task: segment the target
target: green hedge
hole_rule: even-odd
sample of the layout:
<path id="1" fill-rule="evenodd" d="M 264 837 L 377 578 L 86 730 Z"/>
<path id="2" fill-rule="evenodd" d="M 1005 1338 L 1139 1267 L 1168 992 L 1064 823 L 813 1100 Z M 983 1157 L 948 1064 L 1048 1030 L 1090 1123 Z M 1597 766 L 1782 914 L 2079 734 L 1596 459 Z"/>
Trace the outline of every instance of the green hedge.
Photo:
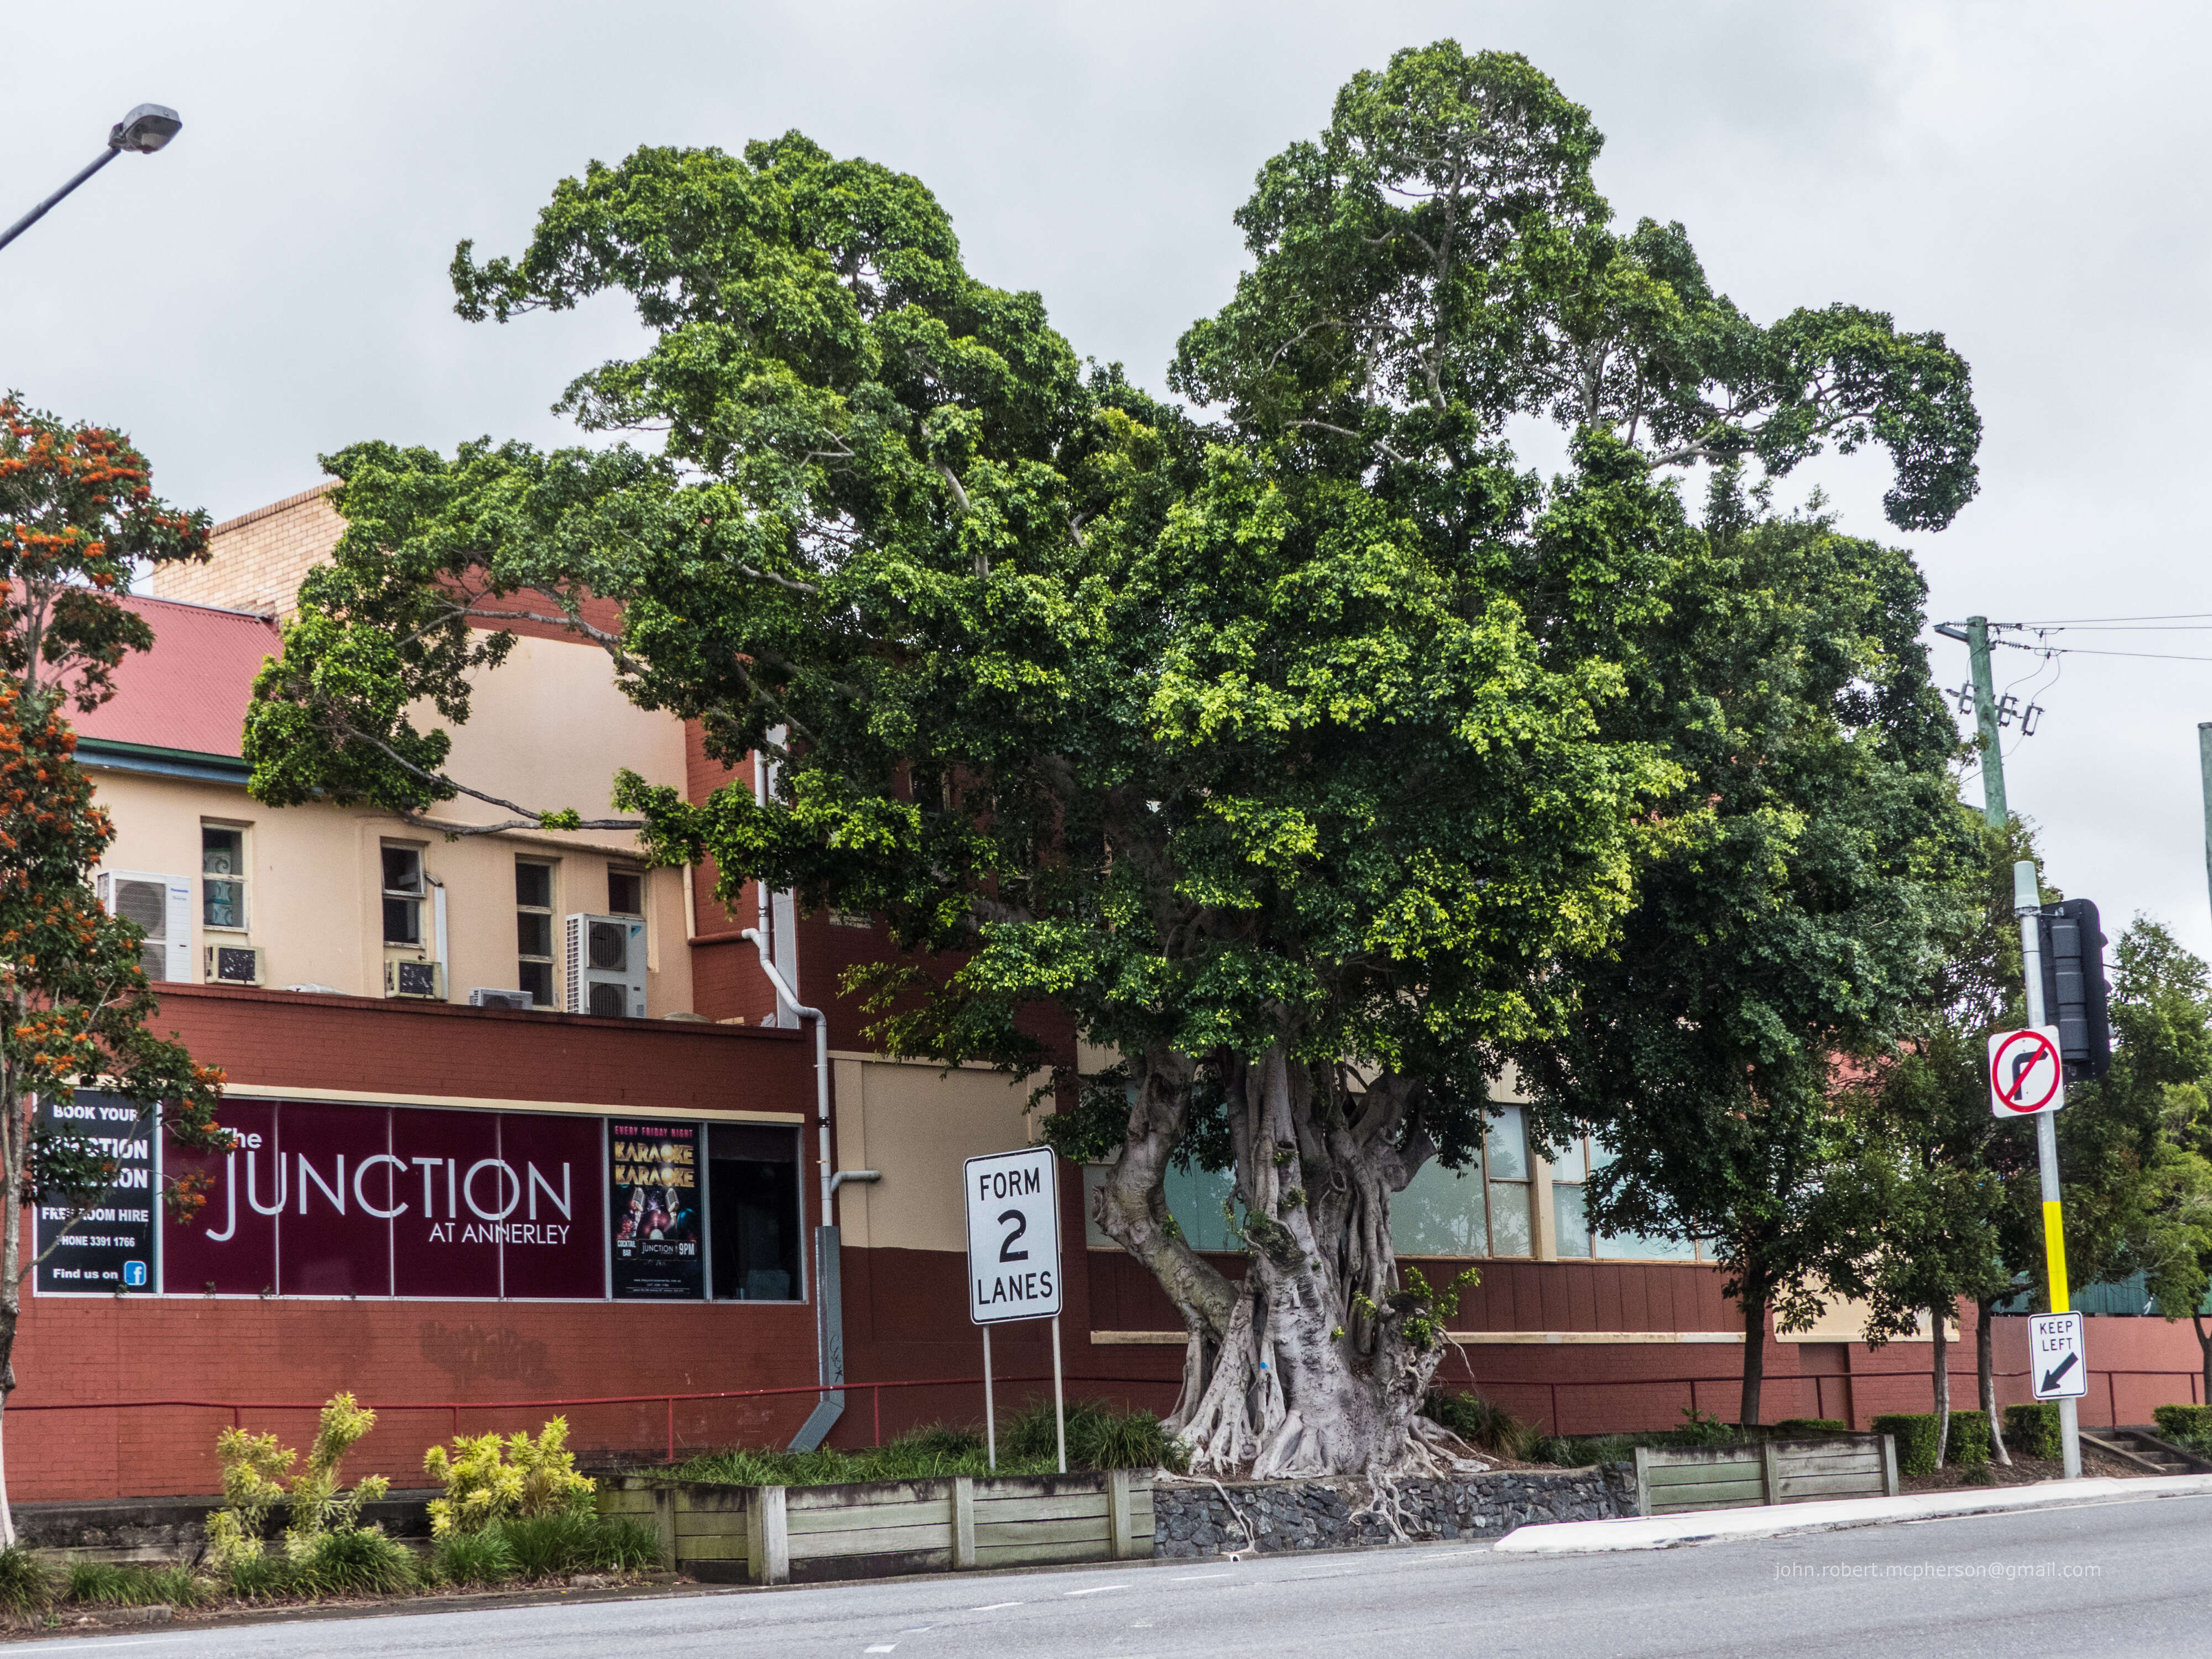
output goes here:
<path id="1" fill-rule="evenodd" d="M 1952 1412 L 1946 1449 L 1946 1462 L 1967 1469 L 1986 1467 L 1992 1459 L 1992 1445 L 1989 1419 L 1980 1410 Z"/>
<path id="2" fill-rule="evenodd" d="M 2003 1414 L 2004 1434 L 2008 1450 L 2018 1455 L 2042 1460 L 2057 1460 L 2062 1455 L 2059 1408 L 2056 1402 L 2045 1401 L 2006 1407 Z"/>
<path id="3" fill-rule="evenodd" d="M 2157 1407 L 2153 1415 L 2164 1438 L 2197 1449 L 2212 1448 L 2212 1406 L 2166 1405 Z"/>
<path id="4" fill-rule="evenodd" d="M 1849 1432 L 1848 1424 L 1838 1419 L 1812 1418 L 1784 1419 L 1773 1425 L 1775 1434 L 1781 1437 L 1814 1437 Z"/>
<path id="5" fill-rule="evenodd" d="M 1936 1419 L 1932 1413 L 1883 1414 L 1874 1418 L 1871 1429 L 1877 1434 L 1887 1434 L 1893 1437 L 1900 1476 L 1918 1476 L 1930 1474 L 1936 1471 Z"/>

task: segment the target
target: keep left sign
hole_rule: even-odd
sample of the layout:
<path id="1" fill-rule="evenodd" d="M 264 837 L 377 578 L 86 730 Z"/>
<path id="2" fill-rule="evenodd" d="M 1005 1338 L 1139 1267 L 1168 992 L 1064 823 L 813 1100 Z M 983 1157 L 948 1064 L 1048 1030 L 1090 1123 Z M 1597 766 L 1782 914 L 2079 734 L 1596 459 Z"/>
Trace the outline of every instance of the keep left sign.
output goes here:
<path id="1" fill-rule="evenodd" d="M 1057 1202 L 1056 1153 L 1049 1147 L 1035 1147 L 967 1159 L 963 1166 L 971 1322 L 981 1325 L 1057 1316 L 1061 1311 L 1063 1286 Z"/>

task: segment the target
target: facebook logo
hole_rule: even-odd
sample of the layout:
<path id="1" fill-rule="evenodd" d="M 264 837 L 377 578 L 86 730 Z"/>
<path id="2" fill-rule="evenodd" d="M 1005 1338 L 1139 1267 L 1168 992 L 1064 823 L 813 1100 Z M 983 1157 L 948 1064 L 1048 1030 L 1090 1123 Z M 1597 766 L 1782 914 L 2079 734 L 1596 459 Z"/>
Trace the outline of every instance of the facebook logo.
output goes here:
<path id="1" fill-rule="evenodd" d="M 135 1288 L 146 1286 L 149 1278 L 148 1265 L 144 1261 L 124 1261 L 122 1272 L 124 1285 Z"/>

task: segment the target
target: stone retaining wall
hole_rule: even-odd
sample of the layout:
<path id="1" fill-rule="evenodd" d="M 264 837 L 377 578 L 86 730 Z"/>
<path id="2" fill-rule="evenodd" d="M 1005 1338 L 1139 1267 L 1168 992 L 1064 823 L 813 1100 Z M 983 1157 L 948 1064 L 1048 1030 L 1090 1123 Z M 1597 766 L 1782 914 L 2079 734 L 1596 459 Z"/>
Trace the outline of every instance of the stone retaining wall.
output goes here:
<path id="1" fill-rule="evenodd" d="M 1263 1553 L 1394 1544 L 1402 1539 L 1371 1505 L 1371 1492 L 1363 1482 L 1315 1481 L 1214 1484 L 1167 1476 L 1155 1480 L 1155 1553 L 1164 1558 L 1193 1558 L 1247 1551 Z M 1497 1472 L 1457 1479 L 1408 1479 L 1395 1488 L 1397 1522 L 1406 1540 L 1495 1539 L 1530 1523 L 1611 1518 L 1637 1513 L 1632 1466 L 1618 1464 L 1553 1474 Z"/>

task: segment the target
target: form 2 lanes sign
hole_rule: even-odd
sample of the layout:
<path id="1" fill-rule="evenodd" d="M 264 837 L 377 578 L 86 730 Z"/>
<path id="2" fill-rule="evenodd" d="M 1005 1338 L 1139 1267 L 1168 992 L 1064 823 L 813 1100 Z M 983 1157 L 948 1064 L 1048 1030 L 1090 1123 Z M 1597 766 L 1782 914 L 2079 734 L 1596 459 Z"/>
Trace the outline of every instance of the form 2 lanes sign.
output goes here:
<path id="1" fill-rule="evenodd" d="M 2057 1110 L 2065 1103 L 2058 1028 L 2048 1025 L 1994 1034 L 1988 1038 L 1989 1079 L 1993 1115 L 2001 1119 L 2035 1115 Z"/>
<path id="2" fill-rule="evenodd" d="M 1062 1309 L 1062 1283 L 1057 1203 L 1056 1153 L 1043 1146 L 967 1159 L 963 1167 L 971 1322 L 979 1325 L 1058 1316 Z"/>

